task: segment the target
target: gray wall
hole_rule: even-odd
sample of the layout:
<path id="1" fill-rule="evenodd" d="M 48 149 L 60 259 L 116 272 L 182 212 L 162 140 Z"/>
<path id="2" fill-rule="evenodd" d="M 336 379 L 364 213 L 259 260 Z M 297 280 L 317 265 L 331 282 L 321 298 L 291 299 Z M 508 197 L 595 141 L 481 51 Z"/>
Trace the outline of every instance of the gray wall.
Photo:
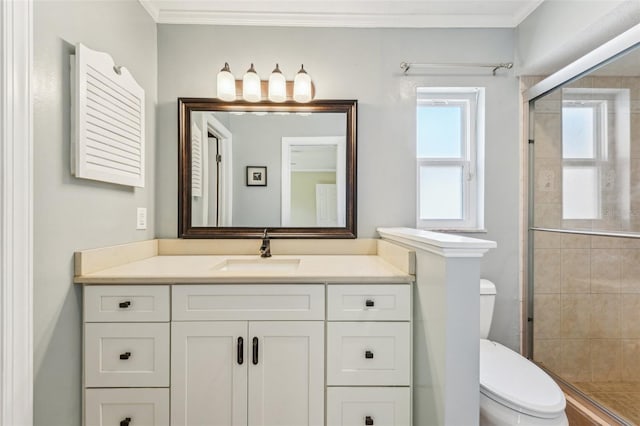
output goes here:
<path id="1" fill-rule="evenodd" d="M 45 426 L 73 426 L 81 424 L 81 289 L 73 283 L 73 251 L 152 238 L 154 234 L 155 162 L 155 108 L 157 97 L 157 38 L 156 25 L 136 0 L 123 1 L 81 2 L 36 1 L 34 7 L 34 298 L 34 367 L 35 381 L 34 410 L 35 424 Z M 146 92 L 146 188 L 140 189 L 73 178 L 70 174 L 69 150 L 70 126 L 69 55 L 79 41 L 94 49 L 110 53 L 117 64 L 127 67 Z M 148 207 L 148 230 L 135 231 L 136 207 Z"/>
<path id="2" fill-rule="evenodd" d="M 415 86 L 486 86 L 486 233 L 475 236 L 498 241 L 498 248 L 488 253 L 483 264 L 483 275 L 496 283 L 499 293 L 496 310 L 494 338 L 513 348 L 519 347 L 518 240 L 519 124 L 518 81 L 511 72 L 502 72 L 495 78 L 487 72 L 463 76 L 427 75 L 407 77 L 400 75 L 400 62 L 507 62 L 513 60 L 516 31 L 507 29 L 371 29 L 190 26 L 182 25 L 158 25 L 158 168 L 165 172 L 158 174 L 157 189 L 156 229 L 159 237 L 175 237 L 177 226 L 177 97 L 215 97 L 215 74 L 227 61 L 236 78 L 240 78 L 252 61 L 262 79 L 266 79 L 277 61 L 287 78 L 291 80 L 302 62 L 315 82 L 317 99 L 358 99 L 358 237 L 374 237 L 378 226 L 415 226 L 415 200 L 416 182 L 415 159 Z"/>
<path id="3" fill-rule="evenodd" d="M 517 61 L 520 75 L 544 75 L 553 73 L 640 22 L 640 0 L 594 0 L 584 1 L 546 0 L 517 27 Z"/>

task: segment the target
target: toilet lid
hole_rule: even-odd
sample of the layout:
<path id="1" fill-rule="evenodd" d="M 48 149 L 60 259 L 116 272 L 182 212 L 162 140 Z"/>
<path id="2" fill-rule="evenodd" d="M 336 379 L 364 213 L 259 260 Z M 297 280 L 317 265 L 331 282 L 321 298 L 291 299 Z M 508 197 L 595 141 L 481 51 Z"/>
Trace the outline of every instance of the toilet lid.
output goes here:
<path id="1" fill-rule="evenodd" d="M 480 343 L 480 385 L 482 393 L 493 400 L 518 412 L 541 418 L 555 418 L 563 412 L 566 404 L 564 394 L 556 383 L 540 368 L 522 356 L 498 343 L 482 339 Z"/>

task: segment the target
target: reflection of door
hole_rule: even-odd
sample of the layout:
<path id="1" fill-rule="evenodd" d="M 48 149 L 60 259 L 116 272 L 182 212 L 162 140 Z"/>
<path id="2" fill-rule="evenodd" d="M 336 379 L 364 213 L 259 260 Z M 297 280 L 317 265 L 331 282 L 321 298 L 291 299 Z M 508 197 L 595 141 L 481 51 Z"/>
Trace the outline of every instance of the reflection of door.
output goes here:
<path id="1" fill-rule="evenodd" d="M 305 227 L 345 227 L 346 183 L 346 138 L 342 136 L 328 136 L 324 137 L 282 137 L 282 177 L 281 218 L 282 226 Z M 334 190 L 328 188 L 333 185 Z"/>
<path id="2" fill-rule="evenodd" d="M 337 189 L 336 184 L 316 184 L 316 226 L 323 227 L 336 227 L 338 224 L 337 209 Z"/>
<path id="3" fill-rule="evenodd" d="M 207 125 L 209 136 L 210 163 L 209 184 L 210 182 L 209 195 L 210 199 L 209 226 L 232 226 L 232 209 L 233 205 L 232 196 L 232 134 L 225 126 L 212 115 L 208 113 L 207 118 Z"/>

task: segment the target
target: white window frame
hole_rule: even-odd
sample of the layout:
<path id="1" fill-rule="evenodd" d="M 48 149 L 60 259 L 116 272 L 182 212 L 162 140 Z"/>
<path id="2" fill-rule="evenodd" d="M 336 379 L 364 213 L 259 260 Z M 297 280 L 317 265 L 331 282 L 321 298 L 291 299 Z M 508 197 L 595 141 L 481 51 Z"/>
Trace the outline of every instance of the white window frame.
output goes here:
<path id="1" fill-rule="evenodd" d="M 609 99 L 606 97 L 595 97 L 591 96 L 587 99 L 581 99 L 574 97 L 571 99 L 564 99 L 562 103 L 563 115 L 566 108 L 590 108 L 593 112 L 594 123 L 593 124 L 593 156 L 588 158 L 579 158 L 565 157 L 562 153 L 562 164 L 563 176 L 565 170 L 575 168 L 593 168 L 596 172 L 596 183 L 597 187 L 593 189 L 596 199 L 596 216 L 580 218 L 578 217 L 565 217 L 564 183 L 563 186 L 563 205 L 562 216 L 563 220 L 580 221 L 601 220 L 603 216 L 602 196 L 601 192 L 603 175 L 602 170 L 608 159 L 608 103 Z"/>
<path id="2" fill-rule="evenodd" d="M 416 201 L 416 222 L 418 228 L 433 230 L 464 231 L 484 231 L 484 88 L 467 87 L 449 88 L 419 87 L 417 91 L 416 108 L 416 118 L 418 112 L 418 108 L 425 105 L 439 106 L 445 104 L 463 106 L 463 123 L 461 129 L 462 144 L 461 157 L 453 158 L 418 157 L 418 141 L 416 136 L 416 157 L 417 161 L 416 174 L 417 188 Z M 463 171 L 462 200 L 462 219 L 422 219 L 420 214 L 421 196 L 420 169 L 425 166 L 431 167 L 454 166 L 460 166 Z"/>

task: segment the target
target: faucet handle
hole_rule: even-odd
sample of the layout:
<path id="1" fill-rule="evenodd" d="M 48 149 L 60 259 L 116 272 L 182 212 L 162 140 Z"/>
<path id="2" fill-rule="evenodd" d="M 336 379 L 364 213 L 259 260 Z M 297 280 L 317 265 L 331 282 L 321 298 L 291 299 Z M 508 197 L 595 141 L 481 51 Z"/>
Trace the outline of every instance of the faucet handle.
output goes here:
<path id="1" fill-rule="evenodd" d="M 263 237 L 261 238 L 265 239 L 269 239 L 268 232 L 268 228 L 265 228 L 263 233 Z"/>

